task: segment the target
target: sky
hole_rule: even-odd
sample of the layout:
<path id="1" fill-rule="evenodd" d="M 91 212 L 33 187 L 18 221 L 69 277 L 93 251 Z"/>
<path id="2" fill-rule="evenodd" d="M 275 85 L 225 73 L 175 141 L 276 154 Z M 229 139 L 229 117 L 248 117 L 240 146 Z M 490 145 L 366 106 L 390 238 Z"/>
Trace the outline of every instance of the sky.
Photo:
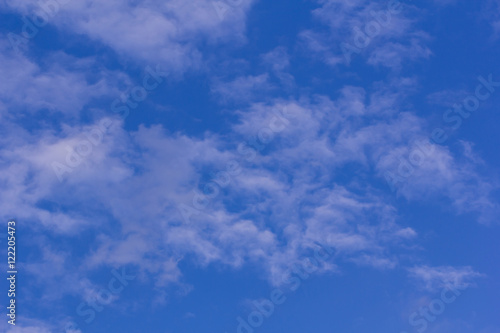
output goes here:
<path id="1" fill-rule="evenodd" d="M 16 318 L 14 326 L 7 315 L 9 280 L 1 279 L 1 333 L 82 333 L 86 332 L 211 333 L 333 333 L 500 333 L 500 222 L 500 159 L 498 154 L 500 114 L 500 0 L 437 0 L 305 0 L 301 1 L 207 0 L 5 0 L 0 2 L 0 252 L 5 259 L 3 277 L 7 275 L 8 220 L 16 222 Z"/>

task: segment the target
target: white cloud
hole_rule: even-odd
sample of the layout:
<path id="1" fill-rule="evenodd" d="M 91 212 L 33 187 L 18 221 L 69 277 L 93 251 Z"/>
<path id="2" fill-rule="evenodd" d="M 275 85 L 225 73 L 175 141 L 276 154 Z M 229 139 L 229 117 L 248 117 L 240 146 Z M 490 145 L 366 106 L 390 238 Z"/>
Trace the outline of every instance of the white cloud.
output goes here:
<path id="1" fill-rule="evenodd" d="M 328 31 L 314 30 L 305 30 L 300 33 L 301 39 L 312 52 L 312 55 L 321 59 L 328 65 L 335 66 L 342 64 L 348 64 L 356 57 L 365 58 L 368 64 L 379 65 L 400 70 L 401 63 L 429 57 L 431 53 L 424 43 L 429 39 L 427 35 L 415 27 L 416 18 L 420 14 L 418 8 L 401 1 L 391 1 L 379 3 L 362 0 L 351 1 L 341 0 L 323 0 L 317 2 L 321 5 L 312 12 L 313 17 L 328 26 Z"/>
<path id="2" fill-rule="evenodd" d="M 441 90 L 443 91 L 438 91 L 427 96 L 428 103 L 444 107 L 451 107 L 459 101 L 461 101 L 470 94 L 464 90 Z"/>
<path id="3" fill-rule="evenodd" d="M 448 147 L 429 142 L 429 138 L 421 136 L 415 138 L 407 144 L 387 151 L 382 155 L 377 163 L 377 168 L 382 176 L 388 172 L 402 176 L 402 181 L 394 185 L 397 193 L 411 200 L 420 200 L 434 198 L 447 198 L 459 213 L 474 212 L 479 214 L 478 221 L 482 223 L 494 223 L 500 209 L 499 205 L 491 196 L 498 187 L 496 182 L 479 173 L 478 168 L 483 162 L 473 154 L 471 144 L 462 141 L 461 150 L 458 154 L 452 153 Z M 408 164 L 409 155 L 416 159 L 421 158 L 415 166 Z"/>
<path id="4" fill-rule="evenodd" d="M 238 113 L 239 121 L 233 124 L 228 140 L 210 132 L 197 139 L 180 133 L 169 133 L 160 126 L 140 126 L 137 131 L 126 132 L 121 121 L 114 124 L 88 157 L 60 182 L 49 164 L 54 161 L 65 162 L 66 146 L 74 146 L 92 126 L 65 126 L 61 135 L 47 130 L 34 134 L 23 131 L 3 139 L 1 153 L 9 163 L 0 165 L 1 180 L 5 185 L 0 206 L 4 214 L 32 221 L 33 225 L 61 234 L 76 235 L 78 231 L 99 228 L 103 225 L 117 225 L 120 232 L 104 230 L 83 258 L 83 268 L 91 270 L 101 267 L 138 266 L 143 273 L 142 279 L 152 279 L 158 287 L 182 282 L 183 277 L 178 263 L 188 257 L 199 267 L 217 263 L 233 267 L 255 262 L 263 268 L 263 276 L 277 285 L 285 269 L 304 255 L 315 242 L 335 248 L 338 257 L 360 264 L 386 269 L 397 267 L 400 258 L 392 251 L 413 242 L 417 235 L 411 226 L 401 225 L 395 207 L 387 203 L 385 192 L 366 184 L 365 177 L 377 177 L 391 166 L 397 153 L 406 151 L 413 138 L 424 137 L 424 121 L 410 112 L 397 113 L 403 93 L 386 86 L 368 90 L 346 85 L 336 100 L 321 96 L 291 100 L 271 99 L 268 103 L 254 104 Z M 455 195 L 457 186 L 468 189 L 468 196 L 478 198 L 483 188 L 468 185 L 459 172 L 462 164 L 442 148 L 436 148 L 436 158 L 421 170 L 417 181 L 400 191 L 410 199 L 426 200 L 417 193 L 434 189 L 455 201 L 458 208 L 471 209 L 470 204 Z M 192 216 L 190 224 L 184 221 L 178 209 L 180 203 L 192 206 L 199 180 L 203 188 L 208 170 L 223 171 L 230 160 L 238 161 L 242 170 L 240 176 L 232 176 L 231 180 L 205 208 L 194 207 L 201 213 Z M 282 119 L 272 139 L 251 161 L 236 146 L 255 137 L 278 119 Z M 439 183 L 432 179 L 440 169 L 447 178 Z M 49 256 L 47 261 L 58 261 L 59 256 Z M 472 209 L 483 210 L 483 206 L 478 202 Z M 479 179 L 473 169 L 467 169 L 470 175 Z M 332 263 L 323 270 L 333 270 L 336 266 Z M 411 86 L 412 80 L 399 80 Z M 90 291 L 93 286 L 82 281 Z"/>
<path id="5" fill-rule="evenodd" d="M 246 13 L 252 4 L 252 0 L 233 1 L 222 19 L 218 14 L 213 1 L 196 0 L 192 1 L 172 0 L 166 1 L 152 0 L 137 2 L 113 0 L 99 1 L 87 0 L 83 1 L 71 1 L 60 7 L 56 15 L 52 15 L 51 23 L 66 33 L 82 34 L 92 39 L 110 47 L 121 56 L 141 62 L 160 64 L 165 68 L 173 72 L 180 73 L 191 68 L 200 68 L 203 57 L 197 45 L 198 40 L 204 40 L 212 44 L 222 42 L 244 40 Z M 4 5 L 25 15 L 33 15 L 37 10 L 37 1 L 31 0 L 22 2 L 9 2 Z"/>
<path id="6" fill-rule="evenodd" d="M 223 82 L 220 80 L 215 81 L 212 88 L 212 93 L 213 93 L 224 102 L 234 101 L 239 102 L 248 102 L 254 100 L 259 93 L 268 92 L 272 87 L 270 83 L 268 74 L 260 74 L 262 75 L 252 76 L 240 77 L 228 82 Z"/>
<path id="7" fill-rule="evenodd" d="M 473 280 L 482 276 L 483 275 L 475 271 L 470 266 L 456 268 L 451 266 L 440 266 L 436 267 L 424 266 L 415 266 L 415 267 L 408 269 L 411 277 L 421 284 L 422 288 L 431 291 L 435 291 L 447 287 L 455 287 L 466 288 L 474 284 Z"/>
<path id="8" fill-rule="evenodd" d="M 43 110 L 48 110 L 50 115 L 55 115 L 70 119 L 78 118 L 81 111 L 92 99 L 113 95 L 118 96 L 119 92 L 117 88 L 117 84 L 130 85 L 130 79 L 123 73 L 100 69 L 98 74 L 90 82 L 88 72 L 96 67 L 96 59 L 89 58 L 85 59 L 78 59 L 62 53 L 55 53 L 43 60 L 46 62 L 36 62 L 23 53 L 17 53 L 12 50 L 5 40 L 0 39 L 0 76 L 7 79 L 0 81 L 0 117 L 5 121 L 23 120 L 33 116 Z"/>
<path id="9" fill-rule="evenodd" d="M 388 67 L 401 68 L 403 60 L 417 60 L 421 58 L 428 58 L 431 56 L 432 52 L 417 39 L 413 38 L 408 45 L 392 43 L 386 43 L 385 45 L 375 48 L 372 53 L 371 53 L 367 62 L 373 65 L 382 65 Z"/>

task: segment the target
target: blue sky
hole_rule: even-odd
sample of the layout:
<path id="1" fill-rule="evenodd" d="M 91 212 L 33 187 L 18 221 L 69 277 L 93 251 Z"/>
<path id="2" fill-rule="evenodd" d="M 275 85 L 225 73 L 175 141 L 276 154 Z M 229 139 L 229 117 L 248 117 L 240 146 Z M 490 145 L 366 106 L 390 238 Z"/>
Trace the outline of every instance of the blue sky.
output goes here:
<path id="1" fill-rule="evenodd" d="M 11 333 L 149 332 L 154 333 L 210 332 L 231 333 L 275 332 L 468 333 L 500 333 L 499 229 L 500 198 L 499 115 L 500 95 L 500 1 L 452 0 L 400 1 L 334 0 L 286 1 L 227 0 L 211 1 L 24 0 L 0 3 L 0 221 L 16 220 L 18 272 L 16 326 L 0 320 L 0 331 Z M 3 232 L 1 252 L 7 257 L 7 235 Z M 5 292 L 2 304 L 10 302 Z M 9 290 L 5 279 L 0 287 Z"/>

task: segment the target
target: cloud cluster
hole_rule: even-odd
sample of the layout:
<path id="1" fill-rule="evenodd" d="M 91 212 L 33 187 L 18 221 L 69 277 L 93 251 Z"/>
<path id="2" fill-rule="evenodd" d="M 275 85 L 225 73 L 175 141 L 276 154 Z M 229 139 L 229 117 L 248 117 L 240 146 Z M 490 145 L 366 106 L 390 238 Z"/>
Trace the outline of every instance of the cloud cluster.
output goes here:
<path id="1" fill-rule="evenodd" d="M 49 22 L 63 31 L 84 35 L 93 41 L 103 44 L 122 56 L 135 61 L 160 64 L 171 72 L 180 73 L 192 68 L 201 68 L 203 55 L 199 49 L 198 42 L 205 41 L 210 44 L 216 44 L 223 42 L 244 40 L 245 22 L 246 14 L 252 4 L 253 0 L 230 1 L 239 4 L 232 7 L 222 20 L 213 1 L 198 0 L 194 1 L 168 0 L 170 1 L 152 0 L 138 2 L 113 0 L 97 2 L 90 0 L 83 1 L 65 1 L 64 6 L 59 6 L 58 13 Z M 4 4 L 7 9 L 16 11 L 30 18 L 35 18 L 43 13 L 37 0 L 19 2 L 10 1 Z"/>
<path id="2" fill-rule="evenodd" d="M 330 245 L 345 259 L 380 268 L 394 268 L 398 263 L 397 257 L 388 250 L 413 240 L 417 233 L 407 226 L 401 226 L 394 206 L 388 203 L 388 196 L 383 190 L 364 183 L 364 179 L 381 177 L 391 156 L 408 145 L 417 133 L 423 133 L 422 120 L 408 112 L 397 115 L 389 112 L 386 118 L 374 121 L 372 111 L 381 107 L 377 102 L 388 100 L 377 96 L 370 99 L 362 88 L 346 87 L 341 98 L 333 101 L 324 96 L 310 101 L 291 101 L 277 100 L 269 105 L 255 104 L 240 114 L 240 120 L 233 125 L 232 137 L 250 140 L 275 117 L 273 110 L 286 108 L 291 116 L 289 123 L 264 150 L 256 140 L 244 153 L 215 134 L 208 133 L 202 138 L 190 137 L 180 133 L 171 134 L 159 125 L 149 127 L 141 126 L 137 131 L 127 132 L 120 121 L 115 121 L 110 131 L 88 159 L 61 183 L 52 169 L 50 161 L 64 160 L 68 152 L 66 147 L 74 145 L 81 134 L 89 130 L 84 127 L 68 127 L 63 137 L 53 135 L 50 131 L 37 134 L 38 141 L 26 133 L 25 141 L 2 148 L 2 155 L 8 158 L 9 163 L 2 166 L 2 181 L 6 184 L 2 210 L 57 234 L 73 235 L 82 230 L 96 228 L 103 224 L 116 223 L 120 229 L 104 230 L 95 240 L 94 249 L 88 251 L 84 266 L 93 269 L 106 265 L 113 266 L 138 265 L 160 285 L 178 281 L 181 276 L 177 263 L 187 256 L 194 259 L 195 264 L 203 266 L 214 263 L 238 267 L 247 262 L 261 263 L 271 280 L 286 266 L 298 258 L 315 242 Z M 465 176 L 476 177 L 473 169 L 463 170 L 459 160 L 443 148 L 434 148 L 442 157 L 431 162 L 434 167 L 422 168 L 417 187 L 406 187 L 403 193 L 410 198 L 419 198 L 419 192 L 447 188 L 450 182 L 469 190 L 470 195 L 478 198 L 484 187 L 467 184 Z M 193 192 L 202 197 L 211 195 L 202 187 L 210 170 L 221 171 L 230 160 L 240 161 L 241 172 L 203 211 L 194 205 Z M 454 200 L 458 208 L 482 210 L 482 205 L 472 206 L 452 190 L 439 194 Z M 179 211 L 179 204 L 186 204 L 197 210 L 187 224 Z M 448 183 L 437 182 L 442 175 L 434 173 L 437 166 L 449 178 Z M 246 159 L 252 151 L 257 156 L 250 163 Z M 368 123 L 358 121 L 363 118 L 373 119 Z M 463 171 L 454 177 L 454 169 Z M 16 199 L 6 201 L 7 195 Z"/>
<path id="3" fill-rule="evenodd" d="M 328 65 L 335 66 L 342 64 L 349 65 L 354 58 L 359 57 L 371 65 L 399 69 L 403 63 L 429 57 L 432 53 L 425 44 L 429 37 L 426 33 L 418 28 L 416 19 L 420 14 L 418 8 L 403 1 L 391 0 L 384 2 L 377 2 L 362 0 L 351 1 L 345 0 L 320 0 L 318 8 L 313 11 L 313 17 L 325 25 L 327 29 L 305 30 L 301 33 L 303 43 L 311 52 Z"/>
<path id="4" fill-rule="evenodd" d="M 8 49 L 7 39 L 0 40 L 0 74 L 11 79 L 0 84 L 0 128 L 4 131 L 0 141 L 0 220 L 14 217 L 25 222 L 33 233 L 43 234 L 32 242 L 38 253 L 26 266 L 25 273 L 35 277 L 33 284 L 51 293 L 52 300 L 75 294 L 87 299 L 97 291 L 88 274 L 103 268 L 136 267 L 139 283 L 150 282 L 158 289 L 184 283 L 180 262 L 200 269 L 212 264 L 231 269 L 253 264 L 261 268 L 262 277 L 278 287 L 284 271 L 320 243 L 335 250 L 335 258 L 317 272 L 336 271 L 339 261 L 388 270 L 407 265 L 401 258 L 413 258 L 411 248 L 418 239 L 417 228 L 400 218 L 395 195 L 387 187 L 384 175 L 400 167 L 400 156 L 408 156 L 418 147 L 430 155 L 395 194 L 413 202 L 443 201 L 457 213 L 478 213 L 481 222 L 491 222 L 499 210 L 492 196 L 499 186 L 478 171 L 483 162 L 473 152 L 473 144 L 462 140 L 458 150 L 428 142 L 428 123 L 408 102 L 407 96 L 418 86 L 417 78 L 401 76 L 372 84 L 345 84 L 330 95 L 311 93 L 307 88 L 292 97 L 280 98 L 273 94 L 279 83 L 291 90 L 297 82 L 292 74 L 293 56 L 280 46 L 259 56 L 270 73 L 244 73 L 230 79 L 209 76 L 210 90 L 232 115 L 220 133 L 209 131 L 195 136 L 157 124 L 131 127 L 93 103 L 100 99 L 116 99 L 132 81 L 125 73 L 100 67 L 96 58 L 77 58 L 58 51 L 36 59 L 27 50 L 16 55 Z M 253 1 L 239 0 L 221 17 L 211 1 L 93 1 L 68 2 L 50 22 L 63 34 L 77 34 L 114 52 L 121 62 L 159 64 L 168 71 L 178 74 L 205 67 L 203 48 L 245 39 L 245 19 Z M 312 55 L 335 67 L 343 61 L 342 43 L 351 43 L 360 50 L 351 55 L 361 57 L 367 64 L 399 69 L 403 63 L 429 57 L 428 37 L 416 24 L 417 8 L 405 5 L 389 14 L 387 4 L 362 0 L 321 0 L 311 16 L 323 26 L 302 31 L 298 37 Z M 467 283 L 480 275 L 471 268 L 415 266 L 409 272 L 427 288 L 434 289 L 450 283 Z M 93 151 L 82 161 L 76 163 L 73 151 L 93 130 L 108 123 Z M 37 9 L 36 1 L 10 2 L 1 5 L 24 15 L 33 15 Z M 356 46 L 356 34 L 367 30 L 371 21 L 382 27 L 364 48 Z M 217 188 L 207 185 L 236 161 L 239 171 L 227 182 L 220 180 Z M 15 329 L 11 333 L 45 333 L 50 329 L 36 323 L 29 327 Z M 54 163 L 74 163 L 62 178 L 54 169 Z M 74 248 L 68 242 L 81 240 L 82 235 L 89 238 L 79 244 L 78 262 L 72 262 Z M 284 117 L 281 130 L 273 130 L 276 117 Z M 178 208 L 182 206 L 191 210 L 188 220 Z M 448 91 L 428 98 L 441 101 Z M 54 288 L 62 280 L 66 288 Z"/>

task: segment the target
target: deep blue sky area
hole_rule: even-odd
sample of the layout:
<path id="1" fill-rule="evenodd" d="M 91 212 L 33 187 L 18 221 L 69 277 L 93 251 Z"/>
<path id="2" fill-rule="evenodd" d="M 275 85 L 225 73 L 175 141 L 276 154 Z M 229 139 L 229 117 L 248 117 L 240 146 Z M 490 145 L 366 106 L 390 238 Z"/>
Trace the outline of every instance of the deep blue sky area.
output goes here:
<path id="1" fill-rule="evenodd" d="M 333 333 L 500 333 L 500 244 L 500 160 L 499 156 L 500 92 L 500 2 L 496 0 L 472 1 L 461 0 L 397 1 L 339 0 L 277 1 L 235 0 L 101 1 L 24 0 L 0 3 L 0 252 L 7 262 L 9 238 L 15 239 L 16 273 L 15 296 L 5 277 L 0 284 L 1 333 L 85 333 L 89 332 L 208 333 Z M 15 235 L 6 228 L 15 222 Z M 9 277 L 7 263 L 3 264 L 4 276 Z M 6 307 L 15 299 L 15 311 Z"/>

